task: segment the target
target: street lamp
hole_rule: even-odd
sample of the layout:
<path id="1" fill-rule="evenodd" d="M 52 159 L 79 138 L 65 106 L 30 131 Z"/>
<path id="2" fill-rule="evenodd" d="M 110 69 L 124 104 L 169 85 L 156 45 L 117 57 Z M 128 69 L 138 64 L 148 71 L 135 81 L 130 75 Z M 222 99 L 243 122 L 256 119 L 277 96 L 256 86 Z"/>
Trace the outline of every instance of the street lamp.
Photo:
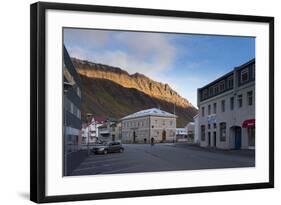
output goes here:
<path id="1" fill-rule="evenodd" d="M 88 127 L 88 136 L 87 145 L 87 149 L 88 157 L 90 155 L 89 140 L 89 139 L 91 135 L 91 128 L 92 114 L 91 113 L 87 113 L 87 119 L 88 123 L 87 121 Z"/>
<path id="2" fill-rule="evenodd" d="M 67 176 L 67 140 L 66 129 L 67 125 L 66 120 L 66 108 L 64 105 L 64 176 Z M 72 83 L 64 82 L 63 86 L 64 92 L 64 100 L 66 99 L 66 95 L 70 88 L 71 88 L 75 85 Z"/>

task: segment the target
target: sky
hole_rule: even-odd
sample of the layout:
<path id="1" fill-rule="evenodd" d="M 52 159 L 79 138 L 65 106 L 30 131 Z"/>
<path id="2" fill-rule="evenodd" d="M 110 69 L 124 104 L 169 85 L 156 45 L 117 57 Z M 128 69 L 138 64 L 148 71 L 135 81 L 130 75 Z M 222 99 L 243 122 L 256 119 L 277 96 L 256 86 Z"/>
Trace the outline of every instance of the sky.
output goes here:
<path id="1" fill-rule="evenodd" d="M 97 63 L 105 64 L 121 68 L 130 74 L 141 73 L 149 77 L 154 80 L 169 84 L 180 95 L 190 101 L 193 105 L 197 107 L 197 88 L 202 87 L 212 81 L 230 71 L 235 67 L 240 65 L 250 60 L 255 57 L 255 37 L 249 37 L 230 36 L 208 35 L 186 34 L 121 31 L 86 29 L 76 29 L 64 28 L 64 44 L 71 57 L 73 57 Z"/>

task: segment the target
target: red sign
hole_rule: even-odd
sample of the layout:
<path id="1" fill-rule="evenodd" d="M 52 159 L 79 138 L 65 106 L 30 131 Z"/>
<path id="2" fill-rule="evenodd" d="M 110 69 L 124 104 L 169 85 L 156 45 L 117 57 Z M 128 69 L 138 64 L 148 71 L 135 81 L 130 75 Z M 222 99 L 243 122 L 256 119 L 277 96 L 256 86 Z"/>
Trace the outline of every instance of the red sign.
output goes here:
<path id="1" fill-rule="evenodd" d="M 243 129 L 244 128 L 248 128 L 255 127 L 255 119 L 247 119 L 249 120 L 245 120 L 242 124 Z"/>

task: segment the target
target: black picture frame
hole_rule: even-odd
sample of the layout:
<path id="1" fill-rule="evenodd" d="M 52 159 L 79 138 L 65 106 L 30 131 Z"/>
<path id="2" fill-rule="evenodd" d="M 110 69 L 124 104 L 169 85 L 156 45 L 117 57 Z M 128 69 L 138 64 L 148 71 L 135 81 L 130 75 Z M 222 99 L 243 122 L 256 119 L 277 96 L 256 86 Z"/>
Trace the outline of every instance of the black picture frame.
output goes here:
<path id="1" fill-rule="evenodd" d="M 30 10 L 30 103 L 30 194 L 30 200 L 38 203 L 70 201 L 85 200 L 91 200 L 115 198 L 132 197 L 163 195 L 221 191 L 269 188 L 274 188 L 274 18 L 272 17 L 210 13 L 151 9 L 118 7 L 75 4 L 55 3 L 39 2 L 31 5 Z M 50 196 L 46 196 L 46 164 L 46 153 L 46 135 L 45 119 L 46 113 L 46 102 L 45 91 L 46 87 L 45 76 L 46 71 L 45 64 L 45 42 L 46 32 L 45 28 L 46 22 L 46 13 L 47 9 L 60 10 L 111 13 L 115 13 L 135 15 L 145 15 L 165 17 L 172 17 L 221 20 L 255 22 L 261 22 L 269 24 L 269 104 L 269 160 L 269 181 L 261 183 L 237 184 L 184 188 L 177 188 L 150 190 L 98 193 Z"/>

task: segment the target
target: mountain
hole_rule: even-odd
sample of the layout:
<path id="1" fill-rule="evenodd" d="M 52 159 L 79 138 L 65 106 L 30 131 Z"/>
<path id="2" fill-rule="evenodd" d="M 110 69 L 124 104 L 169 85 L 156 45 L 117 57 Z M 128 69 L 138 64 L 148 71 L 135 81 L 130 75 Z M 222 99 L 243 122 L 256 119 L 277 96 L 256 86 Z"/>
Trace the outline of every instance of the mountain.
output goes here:
<path id="1" fill-rule="evenodd" d="M 85 117 L 85 113 L 92 113 L 97 116 L 104 116 L 114 118 L 121 118 L 129 114 L 145 109 L 156 107 L 171 113 L 174 113 L 178 116 L 177 121 L 177 127 L 184 127 L 188 122 L 193 121 L 193 116 L 197 115 L 197 110 L 189 101 L 182 97 L 167 84 L 155 81 L 140 73 L 130 74 L 120 68 L 101 64 L 98 64 L 73 58 L 72 60 L 75 67 L 80 75 L 82 82 L 82 106 L 81 110 L 83 120 Z"/>

